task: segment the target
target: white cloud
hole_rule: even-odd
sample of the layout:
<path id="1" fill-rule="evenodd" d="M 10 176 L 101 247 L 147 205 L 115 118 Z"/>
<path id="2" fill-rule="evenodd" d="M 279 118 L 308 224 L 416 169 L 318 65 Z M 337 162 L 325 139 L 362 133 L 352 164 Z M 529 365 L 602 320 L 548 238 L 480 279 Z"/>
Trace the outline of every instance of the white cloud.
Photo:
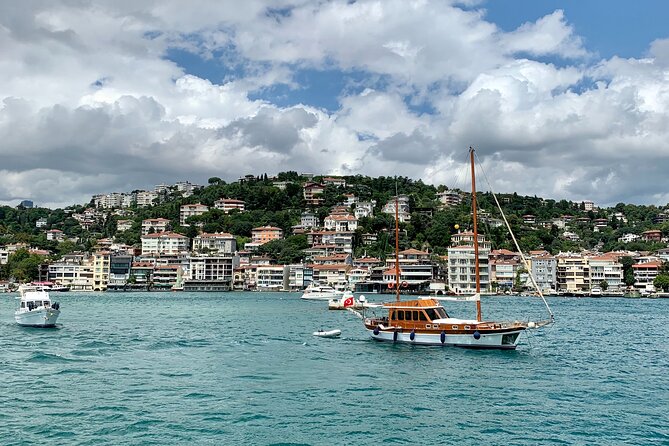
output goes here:
<path id="1" fill-rule="evenodd" d="M 507 33 L 486 20 L 483 9 L 461 9 L 461 2 L 419 0 L 305 1 L 248 1 L 237 3 L 202 1 L 188 3 L 155 0 L 146 2 L 41 2 L 0 4 L 0 72 L 0 167 L 4 180 L 0 185 L 0 202 L 15 204 L 19 199 L 33 199 L 39 204 L 58 205 L 87 201 L 93 193 L 130 190 L 182 179 L 204 182 L 210 175 L 234 179 L 243 174 L 289 170 L 344 174 L 403 175 L 453 185 L 468 146 L 473 145 L 491 171 L 502 175 L 493 185 L 501 190 L 558 198 L 591 199 L 603 204 L 620 201 L 659 202 L 667 195 L 661 188 L 669 157 L 669 43 L 656 39 L 643 59 L 612 58 L 595 63 L 563 11 L 558 10 Z M 327 112 L 309 103 L 285 106 L 251 98 L 253 93 L 267 92 L 280 85 L 301 92 L 300 69 L 340 71 L 358 83 L 338 93 L 339 109 Z M 220 76 L 203 79 L 166 57 L 169 47 L 191 51 L 226 68 Z M 557 65 L 545 63 L 546 57 L 562 61 Z"/>

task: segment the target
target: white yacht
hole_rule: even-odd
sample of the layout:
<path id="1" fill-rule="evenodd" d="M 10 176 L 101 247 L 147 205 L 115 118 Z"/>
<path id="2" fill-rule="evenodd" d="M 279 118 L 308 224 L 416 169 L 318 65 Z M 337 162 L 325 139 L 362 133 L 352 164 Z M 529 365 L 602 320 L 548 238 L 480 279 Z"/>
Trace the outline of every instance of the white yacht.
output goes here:
<path id="1" fill-rule="evenodd" d="M 15 319 L 18 324 L 22 326 L 41 327 L 54 327 L 57 319 L 60 314 L 59 303 L 56 302 L 52 303 L 48 292 L 38 286 L 30 285 L 23 285 L 18 288 L 20 294 L 18 298 L 20 300 L 19 307 L 15 312 Z"/>
<path id="2" fill-rule="evenodd" d="M 310 300 L 324 300 L 337 299 L 342 297 L 344 293 L 343 291 L 338 291 L 332 287 L 327 285 L 321 285 L 312 283 L 305 289 L 301 299 Z"/>

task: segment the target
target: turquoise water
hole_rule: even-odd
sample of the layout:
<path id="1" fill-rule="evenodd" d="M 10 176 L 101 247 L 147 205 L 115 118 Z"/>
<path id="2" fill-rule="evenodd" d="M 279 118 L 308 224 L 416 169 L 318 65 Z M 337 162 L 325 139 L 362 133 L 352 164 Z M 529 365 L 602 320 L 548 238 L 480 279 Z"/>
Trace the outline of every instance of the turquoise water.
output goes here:
<path id="1" fill-rule="evenodd" d="M 517 351 L 482 351 L 374 343 L 367 337 L 359 320 L 348 312 L 326 311 L 325 303 L 300 301 L 297 294 L 279 293 L 166 294 L 156 293 L 53 294 L 62 305 L 58 329 L 21 328 L 13 323 L 14 296 L 0 294 L 0 444 L 153 445 L 192 444 L 276 444 L 351 445 L 382 442 L 388 444 L 669 444 L 669 300 L 555 298 L 550 300 L 558 321 L 551 329 L 524 337 Z M 484 316 L 511 317 L 541 316 L 541 302 L 530 297 L 483 298 Z M 453 316 L 472 316 L 472 303 L 446 303 Z M 341 328 L 341 339 L 317 339 L 310 334 L 319 329 Z"/>

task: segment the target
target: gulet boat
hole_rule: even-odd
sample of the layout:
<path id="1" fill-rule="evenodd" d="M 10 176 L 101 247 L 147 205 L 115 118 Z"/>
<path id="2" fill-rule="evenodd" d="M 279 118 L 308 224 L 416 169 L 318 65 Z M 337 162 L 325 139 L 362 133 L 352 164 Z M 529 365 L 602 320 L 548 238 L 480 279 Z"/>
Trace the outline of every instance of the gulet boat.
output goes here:
<path id="1" fill-rule="evenodd" d="M 364 326 L 374 340 L 387 342 L 489 349 L 516 349 L 522 332 L 529 329 L 534 329 L 551 324 L 554 320 L 553 314 L 531 274 L 531 279 L 548 310 L 549 319 L 535 322 L 518 320 L 512 321 L 483 320 L 481 302 L 481 284 L 479 266 L 479 252 L 476 207 L 476 194 L 474 150 L 470 148 L 472 186 L 473 234 L 473 247 L 475 263 L 476 293 L 465 299 L 456 299 L 473 301 L 476 305 L 476 319 L 465 319 L 453 317 L 448 314 L 440 301 L 453 300 L 455 298 L 420 298 L 409 300 L 400 300 L 400 279 L 398 210 L 397 193 L 395 207 L 395 279 L 396 301 L 383 303 L 383 309 L 387 313 L 380 317 L 368 317 L 352 309 L 348 309 L 363 320 Z M 502 211 L 502 216 L 510 232 L 510 227 Z M 518 251 L 522 252 L 516 243 Z"/>

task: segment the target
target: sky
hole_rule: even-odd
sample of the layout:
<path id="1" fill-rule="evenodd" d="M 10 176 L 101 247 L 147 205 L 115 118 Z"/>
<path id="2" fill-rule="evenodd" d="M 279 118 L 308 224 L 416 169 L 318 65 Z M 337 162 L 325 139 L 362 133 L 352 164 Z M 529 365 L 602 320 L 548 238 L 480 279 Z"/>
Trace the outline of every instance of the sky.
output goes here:
<path id="1" fill-rule="evenodd" d="M 602 207 L 620 203 L 667 205 L 669 198 L 669 33 L 669 1 L 508 0 L 504 1 L 394 0 L 267 0 L 223 1 L 119 0 L 114 2 L 30 0 L 0 4 L 0 204 L 16 205 L 25 198 L 50 208 L 87 203 L 93 194 L 151 189 L 157 184 L 187 181 L 204 185 L 211 176 L 233 181 L 244 175 L 294 171 L 336 175 L 405 176 L 432 184 L 458 188 L 470 145 L 475 148 L 490 184 L 479 181 L 480 189 L 576 201 L 591 200 Z"/>

